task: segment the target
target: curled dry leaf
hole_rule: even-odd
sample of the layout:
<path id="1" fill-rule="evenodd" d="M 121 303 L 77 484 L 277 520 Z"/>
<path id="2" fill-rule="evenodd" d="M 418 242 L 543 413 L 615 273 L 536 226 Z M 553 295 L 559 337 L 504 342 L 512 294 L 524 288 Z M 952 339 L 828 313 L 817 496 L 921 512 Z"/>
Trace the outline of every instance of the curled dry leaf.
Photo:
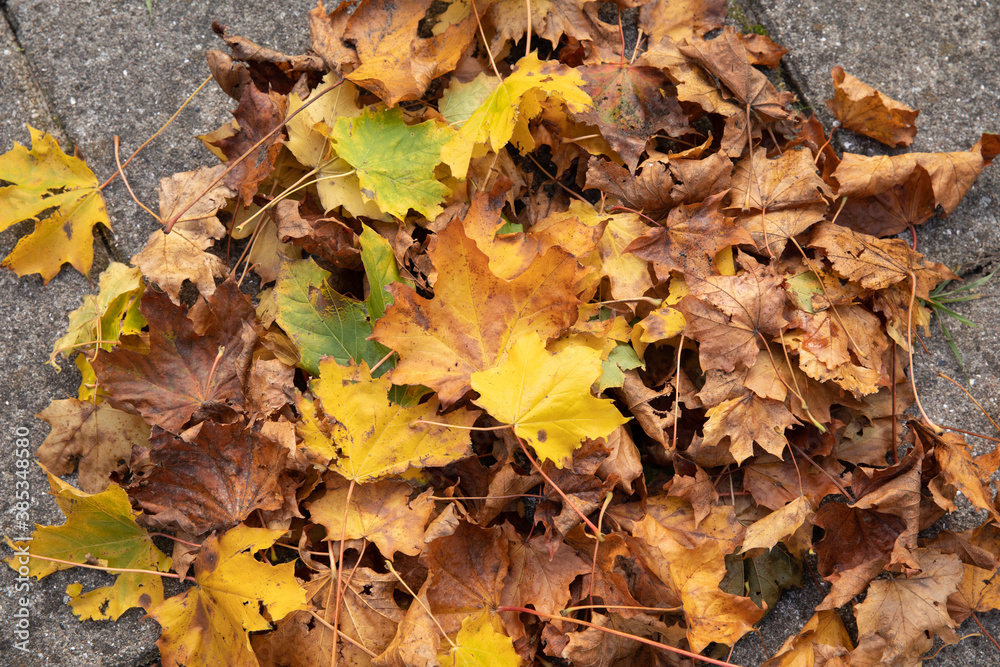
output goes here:
<path id="1" fill-rule="evenodd" d="M 828 107 L 845 129 L 858 132 L 893 147 L 908 146 L 912 143 L 917 131 L 915 121 L 920 112 L 890 98 L 846 72 L 838 65 L 833 68 L 832 73 L 834 90 L 834 99 L 825 101 Z"/>

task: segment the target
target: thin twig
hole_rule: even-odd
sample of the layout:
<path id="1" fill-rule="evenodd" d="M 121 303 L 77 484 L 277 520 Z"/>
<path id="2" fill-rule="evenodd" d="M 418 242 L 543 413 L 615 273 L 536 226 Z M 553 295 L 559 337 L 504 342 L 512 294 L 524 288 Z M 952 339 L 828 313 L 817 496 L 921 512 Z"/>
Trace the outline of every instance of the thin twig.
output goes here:
<path id="1" fill-rule="evenodd" d="M 194 198 L 166 222 L 164 233 L 169 233 L 180 218 L 193 206 L 216 187 L 232 170 L 267 141 L 276 133 L 283 129 L 289 121 L 323 96 L 340 86 L 347 79 L 341 79 L 322 90 L 294 111 L 273 129 L 265 135 L 238 158 L 230 163 L 226 170 L 208 185 L 198 196 Z"/>
<path id="2" fill-rule="evenodd" d="M 722 667 L 738 667 L 731 663 L 714 659 L 661 643 L 642 637 L 630 634 L 592 623 L 569 617 L 556 616 L 523 607 L 507 606 L 497 607 L 497 612 L 508 612 L 525 613 L 549 619 L 577 624 L 621 637 L 691 658 Z"/>

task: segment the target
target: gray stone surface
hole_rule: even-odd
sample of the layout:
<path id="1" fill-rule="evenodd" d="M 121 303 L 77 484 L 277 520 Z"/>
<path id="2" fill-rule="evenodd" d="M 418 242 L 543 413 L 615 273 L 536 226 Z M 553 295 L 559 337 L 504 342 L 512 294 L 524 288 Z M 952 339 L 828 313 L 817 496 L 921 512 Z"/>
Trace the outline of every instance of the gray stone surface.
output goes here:
<path id="1" fill-rule="evenodd" d="M 210 31 L 212 19 L 229 24 L 234 32 L 276 49 L 298 53 L 307 43 L 306 13 L 314 4 L 309 0 L 275 3 L 267 0 L 154 2 L 151 20 L 143 0 L 7 0 L 0 7 L 0 152 L 28 139 L 25 123 L 56 133 L 65 148 L 73 142 L 102 181 L 114 170 L 112 136 L 121 136 L 123 159 L 159 128 L 207 74 L 203 53 L 222 44 Z M 985 3 L 946 3 L 918 0 L 907 5 L 834 0 L 771 3 L 743 0 L 748 21 L 767 26 L 775 40 L 791 49 L 786 61 L 795 86 L 826 123 L 831 119 L 821 101 L 833 95 L 829 70 L 836 64 L 894 98 L 922 109 L 915 151 L 962 150 L 972 145 L 982 130 L 1000 131 L 1000 9 Z M 68 268 L 44 288 L 37 276 L 18 280 L 12 273 L 0 273 L 0 505 L 3 533 L 13 531 L 14 429 L 25 426 L 33 449 L 45 438 L 48 426 L 33 417 L 52 399 L 74 394 L 79 378 L 71 365 L 60 374 L 43 364 L 70 311 L 90 288 L 86 279 Z M 156 624 L 134 610 L 117 623 L 79 623 L 64 602 L 65 586 L 79 580 L 88 588 L 107 584 L 111 578 L 96 572 L 61 572 L 32 585 L 31 655 L 12 650 L 13 576 L 2 566 L 0 580 L 0 665 L 145 665 L 155 661 Z M 959 210 L 948 219 L 934 220 L 918 229 L 920 250 L 973 277 L 1000 263 L 999 170 L 996 165 L 982 177 Z M 129 180 L 140 199 L 155 209 L 158 179 L 215 160 L 193 136 L 212 130 L 230 118 L 231 101 L 210 85 L 128 169 Z M 992 416 L 1000 413 L 998 280 L 983 290 L 986 298 L 958 308 L 982 326 L 977 330 L 952 326 L 977 398 Z M 998 434 L 957 388 L 936 376 L 938 369 L 962 382 L 963 375 L 938 333 L 926 342 L 931 353 L 918 355 L 917 374 L 925 407 L 940 422 L 992 435 Z M 112 248 L 96 245 L 94 278 L 112 256 L 125 260 L 140 249 L 156 223 L 136 207 L 119 181 L 106 192 L 114 227 Z M 820 597 L 807 578 L 806 588 L 787 594 L 761 627 L 768 654 L 805 623 Z M 996 653 L 984 639 L 972 638 L 940 652 L 932 665 L 995 665 Z M 59 515 L 40 472 L 31 472 L 31 520 L 45 524 L 57 522 Z M 766 658 L 759 637 L 750 637 L 738 646 L 732 659 L 739 664 L 758 664 Z M 873 143 L 845 132 L 838 138 L 838 151 L 870 152 Z M 980 518 L 968 510 L 946 524 L 956 528 L 972 525 Z M 9 252 L 22 229 L 0 233 L 0 252 Z M 1000 614 L 988 614 L 982 620 L 994 635 L 1000 635 Z M 960 635 L 977 629 L 967 624 Z"/>

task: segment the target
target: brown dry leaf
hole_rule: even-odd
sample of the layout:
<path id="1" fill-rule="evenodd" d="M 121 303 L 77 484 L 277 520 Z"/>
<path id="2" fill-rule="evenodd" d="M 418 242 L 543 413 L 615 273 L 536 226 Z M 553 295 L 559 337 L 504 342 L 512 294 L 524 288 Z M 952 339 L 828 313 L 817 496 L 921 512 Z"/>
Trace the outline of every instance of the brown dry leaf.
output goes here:
<path id="1" fill-rule="evenodd" d="M 154 526 L 180 529 L 195 535 L 232 527 L 245 519 L 255 510 L 274 510 L 281 506 L 283 499 L 278 487 L 278 475 L 284 466 L 287 450 L 242 422 L 224 425 L 206 421 L 195 434 L 187 433 L 189 441 L 157 429 L 150 438 L 152 469 L 128 490 L 130 496 L 149 514 L 148 521 Z"/>
<path id="2" fill-rule="evenodd" d="M 788 49 L 773 42 L 767 35 L 752 33 L 750 34 L 741 34 L 740 37 L 751 61 L 755 65 L 763 66 L 772 69 L 779 67 L 781 58 L 788 53 Z"/>
<path id="3" fill-rule="evenodd" d="M 668 641 L 680 641 L 684 636 L 682 632 L 669 633 L 666 625 L 651 616 L 640 614 L 631 618 L 625 618 L 616 613 L 606 615 L 595 613 L 590 620 L 596 627 L 583 628 L 568 634 L 568 644 L 559 655 L 579 667 L 610 667 L 635 661 L 636 655 L 645 645 L 630 637 L 639 637 L 663 642 L 663 635 L 668 635 Z M 608 628 L 624 634 L 612 634 L 598 628 Z"/>
<path id="4" fill-rule="evenodd" d="M 356 269 L 361 267 L 360 245 L 357 234 L 342 221 L 335 217 L 323 215 L 309 198 L 300 202 L 286 199 L 278 202 L 274 209 L 275 216 L 277 220 L 277 232 L 280 240 L 292 243 L 310 253 L 326 260 L 338 268 Z"/>
<path id="5" fill-rule="evenodd" d="M 963 570 L 962 579 L 958 586 L 958 590 L 949 596 L 947 604 L 949 615 L 958 623 L 962 623 L 973 613 L 990 611 L 1000 608 L 1000 581 L 995 568 L 986 569 L 963 563 Z"/>
<path id="6" fill-rule="evenodd" d="M 652 402 L 670 395 L 672 389 L 669 385 L 661 391 L 655 391 L 644 384 L 637 370 L 624 371 L 625 379 L 620 392 L 629 413 L 633 415 L 645 434 L 663 446 L 667 446 L 670 440 L 667 430 L 673 425 L 673 410 L 668 410 L 663 407 L 653 407 Z"/>
<path id="7" fill-rule="evenodd" d="M 726 572 L 724 557 L 717 542 L 707 541 L 691 549 L 686 549 L 673 538 L 667 530 L 651 517 L 647 517 L 633 526 L 633 535 L 648 544 L 659 557 L 646 564 L 663 582 L 674 589 L 681 599 L 687 624 L 687 637 L 693 651 L 699 652 L 712 642 L 732 645 L 746 633 L 752 631 L 752 626 L 765 614 L 750 599 L 725 593 L 718 587 Z"/>
<path id="8" fill-rule="evenodd" d="M 724 438 L 730 438 L 729 451 L 738 465 L 754 454 L 753 442 L 759 444 L 765 451 L 781 458 L 787 444 L 784 432 L 787 428 L 800 424 L 782 402 L 760 398 L 752 392 L 747 392 L 744 396 L 727 401 L 709 409 L 706 413 L 707 420 L 704 425 L 704 442 L 707 447 L 720 444 Z"/>
<path id="9" fill-rule="evenodd" d="M 532 34 L 539 38 L 548 40 L 554 45 L 559 43 L 561 37 L 565 35 L 580 41 L 591 40 L 590 23 L 581 11 L 586 0 L 534 0 L 530 5 Z M 519 0 L 500 0 L 495 3 L 476 3 L 483 13 L 483 22 L 493 27 L 495 31 L 490 42 L 490 51 L 494 54 L 502 53 L 508 40 L 517 43 L 525 34 L 529 24 L 525 4 Z M 487 4 L 494 4 L 485 12 Z"/>
<path id="10" fill-rule="evenodd" d="M 544 537 L 538 535 L 524 542 L 510 524 L 503 524 L 504 532 L 510 541 L 508 545 L 509 569 L 505 578 L 501 599 L 502 605 L 526 607 L 530 605 L 535 609 L 547 614 L 558 615 L 571 599 L 570 585 L 576 577 L 591 572 L 590 564 L 581 559 L 573 549 L 561 542 L 555 554 L 550 554 Z M 509 635 L 516 640 L 525 633 L 516 614 L 506 614 L 505 622 Z"/>
<path id="11" fill-rule="evenodd" d="M 837 189 L 837 197 L 846 196 L 854 198 L 875 196 L 885 192 L 906 181 L 916 169 L 921 168 L 928 173 L 935 203 L 942 207 L 945 215 L 951 215 L 985 166 L 989 165 L 995 155 L 996 135 L 984 134 L 978 143 L 968 151 L 945 153 L 907 153 L 895 156 L 867 156 L 845 153 L 841 162 L 830 178 L 831 182 Z"/>
<path id="12" fill-rule="evenodd" d="M 508 543 L 500 527 L 485 529 L 463 521 L 451 535 L 434 540 L 428 545 L 423 557 L 425 565 L 430 572 L 425 595 L 431 612 L 447 633 L 457 632 L 464 618 L 488 610 L 492 610 L 501 604 L 501 592 L 509 567 Z"/>
<path id="13" fill-rule="evenodd" d="M 814 226 L 808 246 L 822 249 L 838 274 L 859 284 L 866 289 L 880 290 L 907 279 L 911 271 L 919 267 L 922 256 L 914 251 L 901 239 L 880 239 L 848 229 L 834 223 L 825 222 Z"/>
<path id="14" fill-rule="evenodd" d="M 184 308 L 174 306 L 166 295 L 148 290 L 143 294 L 141 309 L 149 324 L 149 354 L 121 348 L 100 353 L 93 366 L 101 385 L 109 391 L 111 405 L 139 412 L 149 424 L 178 433 L 191 421 L 210 419 L 224 421 L 243 411 L 244 392 L 252 351 L 257 335 L 251 324 L 254 312 L 248 298 L 240 292 L 234 281 L 230 280 L 219 287 L 205 304 L 206 327 L 199 331 L 194 322 Z"/>
<path id="15" fill-rule="evenodd" d="M 806 207 L 816 205 L 826 205 L 833 195 L 826 183 L 819 177 L 810 150 L 790 150 L 775 159 L 767 159 L 765 149 L 758 148 L 753 151 L 753 157 L 747 157 L 738 163 L 733 173 L 730 208 L 736 208 L 771 211 L 796 207 Z"/>
<path id="16" fill-rule="evenodd" d="M 920 666 L 922 657 L 933 645 L 932 635 L 936 634 L 949 644 L 959 640 L 954 631 L 956 624 L 947 614 L 946 605 L 948 596 L 955 592 L 963 577 L 963 566 L 957 556 L 943 554 L 931 549 L 919 549 L 913 553 L 919 562 L 920 574 L 873 582 L 863 603 L 854 606 L 861 640 L 856 652 L 866 653 L 866 644 L 879 645 L 881 664 Z"/>
<path id="17" fill-rule="evenodd" d="M 675 475 L 671 481 L 669 489 L 670 495 L 687 500 L 691 505 L 694 512 L 695 528 L 704 519 L 712 513 L 712 507 L 718 503 L 720 495 L 715 487 L 715 483 L 704 469 L 679 457 L 675 461 Z"/>
<path id="18" fill-rule="evenodd" d="M 809 377 L 822 382 L 832 381 L 859 397 L 877 392 L 880 386 L 890 385 L 890 368 L 886 367 L 884 359 L 891 343 L 883 332 L 880 320 L 868 310 L 856 305 L 838 306 L 813 314 L 795 311 L 792 323 L 798 327 L 785 335 L 784 339 L 789 351 L 798 352 L 800 369 Z"/>
<path id="19" fill-rule="evenodd" d="M 217 140 L 214 144 L 230 162 L 225 180 L 226 185 L 239 192 L 241 200 L 246 204 L 251 202 L 260 184 L 271 175 L 275 168 L 275 163 L 282 148 L 282 133 L 276 130 L 284 122 L 287 103 L 287 98 L 274 90 L 262 91 L 253 83 L 243 89 L 239 105 L 233 114 L 240 128 L 235 135 Z M 234 161 L 244 155 L 247 151 L 251 151 L 249 155 L 236 165 Z"/>
<path id="20" fill-rule="evenodd" d="M 735 219 L 727 217 L 721 212 L 721 203 L 726 193 L 721 192 L 711 196 L 699 204 L 678 206 L 670 211 L 665 227 L 652 228 L 634 240 L 625 248 L 626 252 L 653 263 L 658 277 L 664 281 L 673 270 L 684 272 L 690 282 L 690 276 L 703 277 L 709 275 L 715 255 L 727 246 L 753 242 L 749 234 L 735 223 Z"/>
<path id="21" fill-rule="evenodd" d="M 743 545 L 743 552 L 758 548 L 771 549 L 780 541 L 796 533 L 803 524 L 812 517 L 815 511 L 808 497 L 801 496 L 784 507 L 756 521 L 748 527 Z"/>
<path id="22" fill-rule="evenodd" d="M 785 300 L 780 285 L 783 280 L 770 265 L 762 265 L 742 251 L 738 257 L 743 271 L 734 276 L 710 276 L 691 285 L 692 294 L 681 299 L 680 306 L 687 323 L 685 334 L 699 342 L 699 358 L 703 370 L 718 369 L 731 373 L 738 365 L 753 367 L 760 348 L 762 333 L 777 335 L 787 324 L 782 315 Z"/>
<path id="23" fill-rule="evenodd" d="M 1000 464 L 1000 450 L 995 448 L 987 454 L 974 458 L 963 436 L 957 433 L 946 432 L 940 435 L 935 434 L 918 422 L 912 421 L 908 423 L 917 436 L 923 440 L 923 446 L 926 451 L 931 452 L 941 468 L 944 480 L 961 491 L 972 504 L 979 509 L 988 511 L 996 521 L 1000 521 L 1000 512 L 994 504 L 994 492 L 990 485 L 990 480 Z"/>
<path id="24" fill-rule="evenodd" d="M 917 132 L 915 122 L 920 110 L 915 110 L 890 98 L 846 72 L 838 64 L 832 71 L 834 90 L 834 99 L 825 101 L 828 107 L 845 129 L 857 132 L 893 147 L 910 146 Z"/>
<path id="25" fill-rule="evenodd" d="M 433 79 L 453 70 L 464 50 L 468 47 L 475 35 L 477 19 L 471 5 L 463 3 L 454 3 L 443 16 L 447 23 L 435 25 L 433 38 L 418 37 L 418 26 L 432 5 L 431 0 L 420 0 L 416 2 L 398 3 L 393 0 L 363 0 L 347 21 L 342 38 L 354 42 L 360 65 L 346 76 L 349 80 L 375 93 L 391 108 L 401 101 L 415 99 L 421 96 Z M 477 10 L 484 11 L 490 3 L 485 0 Z"/>
<path id="26" fill-rule="evenodd" d="M 807 468 L 789 459 L 781 461 L 771 457 L 756 457 L 754 461 L 744 466 L 743 485 L 750 492 L 757 503 L 772 510 L 778 510 L 802 496 L 822 500 L 826 495 L 839 493 L 839 489 L 832 482 L 829 475 L 821 472 L 811 465 Z"/>
<path id="27" fill-rule="evenodd" d="M 627 429 L 622 425 L 606 438 L 606 445 L 610 450 L 598 468 L 596 474 L 606 481 L 613 476 L 617 479 L 617 486 L 628 494 L 633 493 L 633 482 L 643 475 L 640 453 Z"/>
<path id="28" fill-rule="evenodd" d="M 668 161 L 649 159 L 641 164 L 641 173 L 633 175 L 627 169 L 612 162 L 592 157 L 588 163 L 585 187 L 597 189 L 618 199 L 623 205 L 640 212 L 653 219 L 659 220 L 679 203 L 698 203 L 729 188 L 732 163 L 726 156 L 716 153 L 702 159 L 672 158 Z"/>
<path id="29" fill-rule="evenodd" d="M 573 291 L 577 273 L 576 261 L 561 249 L 552 248 L 532 263 L 529 269 L 510 282 L 499 279 L 488 268 L 488 258 L 464 232 L 461 222 L 456 220 L 438 234 L 428 254 L 438 271 L 434 300 L 419 296 L 413 289 L 399 283 L 389 286 L 395 301 L 375 326 L 373 338 L 399 353 L 401 359 L 393 372 L 393 381 L 398 384 L 422 384 L 436 390 L 443 405 L 451 405 L 469 390 L 471 373 L 490 369 L 521 335 L 533 331 L 546 340 L 556 337 L 576 320 L 578 300 Z"/>
<path id="30" fill-rule="evenodd" d="M 934 215 L 936 205 L 930 175 L 923 167 L 917 166 L 904 181 L 879 194 L 868 197 L 848 199 L 837 219 L 838 223 L 859 232 L 879 237 L 893 236 L 905 230 L 911 225 L 918 225 L 924 223 Z"/>
<path id="31" fill-rule="evenodd" d="M 160 216 L 166 222 L 187 207 L 187 211 L 178 219 L 169 235 L 157 229 L 149 238 L 143 250 L 132 257 L 132 263 L 140 269 L 145 277 L 158 285 L 169 294 L 175 304 L 180 304 L 180 290 L 185 279 L 193 282 L 203 296 L 210 296 L 216 288 L 214 277 L 223 277 L 227 270 L 225 263 L 217 257 L 205 251 L 227 232 L 215 214 L 237 191 L 221 183 L 196 200 L 207 187 L 218 179 L 227 168 L 224 164 L 210 169 L 202 167 L 194 171 L 179 173 L 161 180 L 159 188 Z"/>
<path id="32" fill-rule="evenodd" d="M 321 57 L 328 69 L 342 76 L 342 71 L 345 65 L 356 65 L 358 61 L 356 51 L 343 43 L 342 36 L 350 15 L 349 10 L 351 3 L 337 0 L 337 7 L 328 14 L 322 0 L 318 0 L 316 7 L 311 10 L 308 15 L 310 31 L 310 41 L 312 49 L 317 55 Z"/>
<path id="33" fill-rule="evenodd" d="M 833 667 L 846 664 L 847 654 L 854 646 L 850 636 L 838 612 L 834 610 L 824 610 L 815 612 L 798 635 L 788 638 L 776 654 L 763 665 L 763 667 L 803 667 L 815 665 L 827 665 Z"/>
<path id="34" fill-rule="evenodd" d="M 724 0 L 657 0 L 654 2 L 642 3 L 640 12 L 639 25 L 643 32 L 654 37 L 667 37 L 676 42 L 692 37 L 700 37 L 712 30 L 721 27 L 727 11 L 727 6 Z"/>
<path id="35" fill-rule="evenodd" d="M 281 410 L 284 406 L 294 404 L 295 400 L 294 379 L 295 368 L 277 359 L 271 359 L 259 358 L 252 363 L 247 385 L 247 395 L 250 406 L 250 413 L 254 418 L 267 417 Z"/>
<path id="36" fill-rule="evenodd" d="M 36 452 L 39 462 L 54 475 L 67 475 L 75 470 L 79 461 L 78 487 L 86 493 L 98 494 L 109 486 L 109 475 L 122 462 L 126 463 L 130 460 L 133 445 L 148 446 L 149 426 L 138 416 L 114 409 L 103 403 L 98 405 L 70 398 L 51 402 L 49 406 L 36 416 L 48 422 L 53 429 Z"/>
<path id="37" fill-rule="evenodd" d="M 327 529 L 326 541 L 350 540 L 364 538 L 376 545 L 384 557 L 392 559 L 397 551 L 412 556 L 418 555 L 424 547 L 424 529 L 434 508 L 434 501 L 430 498 L 431 490 L 410 499 L 413 489 L 404 482 L 385 480 L 356 485 L 351 494 L 349 506 L 345 508 L 350 483 L 340 475 L 331 474 L 326 477 L 326 492 L 316 500 L 305 504 L 313 520 Z"/>
<path id="38" fill-rule="evenodd" d="M 815 224 L 824 220 L 827 209 L 826 204 L 771 211 L 765 210 L 738 214 L 737 223 L 749 232 L 758 250 L 776 258 L 782 254 L 789 240 L 806 231 Z"/>
<path id="39" fill-rule="evenodd" d="M 727 25 L 719 37 L 710 41 L 695 39 L 679 46 L 680 53 L 698 62 L 722 82 L 732 93 L 742 106 L 749 106 L 751 110 L 768 121 L 779 121 L 793 118 L 795 114 L 786 108 L 793 96 L 787 92 L 779 94 L 764 74 L 753 68 L 749 60 L 747 51 L 736 31 Z"/>
<path id="40" fill-rule="evenodd" d="M 660 69 L 652 67 L 623 66 L 615 63 L 579 67 L 578 71 L 585 81 L 583 89 L 594 101 L 593 107 L 577 117 L 588 124 L 597 126 L 610 145 L 630 169 L 634 173 L 650 136 L 662 130 L 670 137 L 679 137 L 691 131 L 687 119 L 676 98 L 673 85 Z"/>

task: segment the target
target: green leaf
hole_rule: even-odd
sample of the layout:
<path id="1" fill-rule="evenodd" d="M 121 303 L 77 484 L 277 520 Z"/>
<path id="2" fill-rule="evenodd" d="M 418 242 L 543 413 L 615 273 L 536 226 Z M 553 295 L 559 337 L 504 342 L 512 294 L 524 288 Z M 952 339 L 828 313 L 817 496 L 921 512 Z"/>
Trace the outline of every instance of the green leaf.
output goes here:
<path id="1" fill-rule="evenodd" d="M 434 169 L 441 161 L 441 149 L 454 132 L 431 121 L 413 126 L 406 126 L 401 109 L 374 111 L 370 108 L 357 118 L 338 118 L 330 137 L 336 142 L 338 154 L 356 170 L 364 200 L 375 200 L 381 210 L 402 219 L 411 208 L 430 220 L 442 211 L 441 202 L 450 189 L 434 178 Z"/>
<path id="2" fill-rule="evenodd" d="M 132 510 L 127 494 L 120 486 L 113 485 L 101 493 L 92 495 L 82 492 L 49 473 L 50 491 L 67 517 L 66 523 L 60 526 L 43 526 L 36 529 L 30 542 L 18 543 L 15 548 L 28 545 L 30 554 L 72 562 L 67 564 L 32 558 L 27 564 L 31 576 L 42 578 L 58 570 L 74 567 L 72 563 L 93 564 L 95 559 L 104 567 L 148 570 L 169 571 L 171 560 L 153 544 L 151 537 L 134 519 L 139 513 Z M 139 606 L 149 609 L 163 600 L 162 578 L 156 574 L 121 573 L 114 584 L 81 594 L 82 586 L 73 583 L 67 590 L 72 597 L 70 605 L 81 619 L 116 619 L 128 609 Z M 6 562 L 16 571 L 22 564 L 16 554 Z"/>
<path id="3" fill-rule="evenodd" d="M 622 387 L 625 379 L 623 371 L 641 367 L 645 368 L 644 363 L 632 347 L 626 344 L 618 344 L 609 354 L 608 360 L 602 360 L 602 374 L 598 382 L 598 391 L 602 392 L 609 387 Z"/>
<path id="4" fill-rule="evenodd" d="M 285 264 L 280 268 L 274 291 L 278 312 L 276 320 L 297 346 L 300 356 L 300 366 L 314 375 L 319 375 L 319 360 L 329 355 L 342 365 L 364 361 L 373 366 L 389 352 L 388 348 L 366 338 L 372 334 L 372 325 L 364 304 L 337 293 L 327 282 L 330 274 L 309 259 Z M 383 373 L 389 368 L 384 365 L 377 370 Z"/>
<path id="5" fill-rule="evenodd" d="M 392 295 L 384 288 L 392 283 L 401 282 L 413 288 L 412 282 L 404 279 L 400 276 L 393 251 L 388 242 L 368 226 L 363 226 L 363 231 L 360 237 L 361 247 L 361 256 L 370 287 L 370 292 L 366 302 L 369 314 L 373 322 L 378 320 L 384 315 L 386 310 L 393 302 Z"/>

